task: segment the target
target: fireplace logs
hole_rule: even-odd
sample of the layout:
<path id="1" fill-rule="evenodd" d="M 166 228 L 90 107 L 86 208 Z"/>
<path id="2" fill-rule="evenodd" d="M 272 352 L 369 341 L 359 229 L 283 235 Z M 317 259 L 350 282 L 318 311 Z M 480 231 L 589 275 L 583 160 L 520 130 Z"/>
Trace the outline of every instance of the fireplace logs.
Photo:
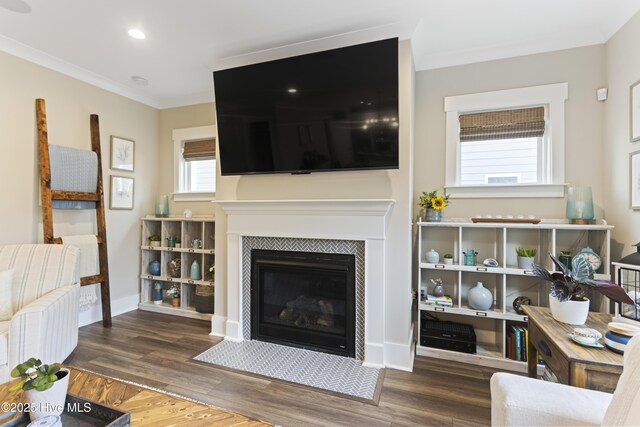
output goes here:
<path id="1" fill-rule="evenodd" d="M 311 298 L 304 296 L 300 296 L 295 299 L 286 303 L 286 307 L 280 312 L 279 317 L 282 320 L 293 324 L 299 327 L 307 327 L 322 326 L 330 328 L 334 327 L 333 305 L 332 302 L 319 299 Z"/>

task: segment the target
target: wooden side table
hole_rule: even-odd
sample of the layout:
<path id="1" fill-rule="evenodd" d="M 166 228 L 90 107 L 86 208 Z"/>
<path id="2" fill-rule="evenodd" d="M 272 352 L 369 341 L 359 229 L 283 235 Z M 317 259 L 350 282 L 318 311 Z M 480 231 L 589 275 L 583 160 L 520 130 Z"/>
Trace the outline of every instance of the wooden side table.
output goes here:
<path id="1" fill-rule="evenodd" d="M 528 376 L 536 379 L 538 354 L 540 354 L 545 363 L 553 372 L 561 383 L 610 393 L 614 391 L 621 373 L 623 364 L 623 356 L 605 348 L 594 348 L 582 346 L 572 341 L 567 335 L 577 326 L 562 323 L 553 319 L 549 308 L 532 306 L 522 306 L 528 317 L 529 329 L 528 360 Z M 590 312 L 584 327 L 595 329 L 604 335 L 607 330 L 607 325 L 612 319 L 612 314 Z"/>

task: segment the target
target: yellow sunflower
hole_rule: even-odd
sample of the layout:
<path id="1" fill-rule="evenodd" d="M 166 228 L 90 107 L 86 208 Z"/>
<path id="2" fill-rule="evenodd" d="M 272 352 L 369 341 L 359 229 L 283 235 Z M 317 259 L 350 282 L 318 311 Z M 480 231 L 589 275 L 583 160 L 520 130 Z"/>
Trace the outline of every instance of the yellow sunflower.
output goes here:
<path id="1" fill-rule="evenodd" d="M 437 196 L 431 200 L 432 207 L 436 210 L 440 210 L 446 207 L 447 205 L 446 200 L 441 196 L 439 195 Z"/>

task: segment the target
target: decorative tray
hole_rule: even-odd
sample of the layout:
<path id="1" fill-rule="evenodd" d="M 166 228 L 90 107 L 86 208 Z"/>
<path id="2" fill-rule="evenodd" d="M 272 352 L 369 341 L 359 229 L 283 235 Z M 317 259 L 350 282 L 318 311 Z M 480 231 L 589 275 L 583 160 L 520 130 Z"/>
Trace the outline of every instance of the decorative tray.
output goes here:
<path id="1" fill-rule="evenodd" d="M 62 426 L 67 427 L 91 427 L 98 426 L 121 427 L 126 427 L 130 426 L 130 414 L 109 406 L 102 404 L 73 395 L 68 394 L 66 399 L 65 410 L 60 417 Z M 0 427 L 18 427 L 27 426 L 30 422 L 29 413 L 23 412 L 6 421 L 3 420 L 10 416 L 10 413 L 0 414 Z"/>
<path id="2" fill-rule="evenodd" d="M 471 219 L 473 223 L 524 223 L 537 224 L 541 222 L 541 218 L 492 218 L 472 217 Z"/>

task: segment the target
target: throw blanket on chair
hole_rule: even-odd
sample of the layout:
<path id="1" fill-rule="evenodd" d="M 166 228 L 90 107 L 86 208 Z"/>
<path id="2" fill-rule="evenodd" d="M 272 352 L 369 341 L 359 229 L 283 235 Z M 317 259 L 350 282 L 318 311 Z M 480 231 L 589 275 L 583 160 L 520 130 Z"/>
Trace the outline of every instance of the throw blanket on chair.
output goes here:
<path id="1" fill-rule="evenodd" d="M 64 244 L 78 247 L 80 250 L 78 265 L 79 277 L 91 276 L 99 274 L 99 268 L 98 245 L 95 235 L 79 235 L 77 236 L 63 236 L 62 239 Z M 95 304 L 98 300 L 95 286 L 94 285 L 80 287 L 80 311 L 85 311 L 89 309 L 91 305 Z"/>

